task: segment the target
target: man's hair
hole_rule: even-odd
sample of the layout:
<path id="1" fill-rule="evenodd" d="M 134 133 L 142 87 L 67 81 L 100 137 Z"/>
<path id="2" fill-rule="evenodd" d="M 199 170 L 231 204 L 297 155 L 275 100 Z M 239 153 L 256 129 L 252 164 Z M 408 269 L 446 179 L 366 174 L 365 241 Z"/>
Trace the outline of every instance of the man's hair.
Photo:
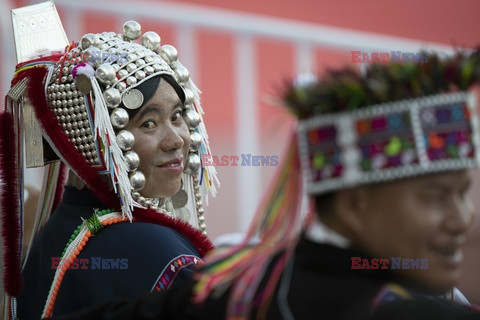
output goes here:
<path id="1" fill-rule="evenodd" d="M 328 193 L 315 196 L 315 206 L 317 217 L 321 218 L 326 216 L 332 214 L 334 210 L 333 205 L 333 201 L 335 192 L 330 192 Z"/>

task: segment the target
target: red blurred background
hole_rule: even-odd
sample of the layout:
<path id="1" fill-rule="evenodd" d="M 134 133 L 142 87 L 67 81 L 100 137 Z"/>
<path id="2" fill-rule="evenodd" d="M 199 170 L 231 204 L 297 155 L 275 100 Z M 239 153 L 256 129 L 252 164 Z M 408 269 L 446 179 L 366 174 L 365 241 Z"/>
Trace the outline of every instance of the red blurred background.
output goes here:
<path id="1" fill-rule="evenodd" d="M 283 150 L 292 126 L 292 119 L 275 101 L 285 82 L 299 72 L 321 73 L 328 68 L 335 68 L 348 64 L 361 69 L 361 64 L 351 65 L 351 50 L 359 50 L 367 52 L 400 50 L 406 52 L 416 52 L 426 47 L 451 53 L 452 46 L 473 47 L 478 43 L 480 2 L 473 0 L 416 0 L 392 1 L 377 0 L 355 1 L 347 0 L 331 1 L 309 0 L 249 0 L 235 1 L 213 0 L 138 1 L 116 0 L 59 0 L 55 2 L 70 41 L 78 40 L 87 32 L 119 31 L 126 20 L 137 20 L 142 26 L 142 31 L 156 31 L 162 38 L 162 43 L 177 46 L 179 58 L 189 70 L 193 79 L 203 92 L 202 99 L 213 155 L 240 156 L 246 154 L 262 156 L 278 156 L 281 163 Z M 209 235 L 214 239 L 222 234 L 245 231 L 262 194 L 275 171 L 276 166 L 224 166 L 217 168 L 222 183 L 217 198 L 212 200 L 206 211 L 206 216 Z M 3 63 L 0 81 L 0 88 L 5 92 L 15 64 L 15 54 L 10 22 L 10 9 L 39 2 L 23 0 L 2 0 L 0 4 L 1 24 L 1 41 L 0 58 Z M 476 275 L 480 264 L 480 228 L 476 224 L 467 243 L 464 274 L 460 288 L 473 302 L 480 303 L 480 278 Z M 38 171 L 33 170 L 28 173 L 27 180 L 34 185 L 38 178 Z M 480 176 L 477 171 L 473 192 L 475 197 L 480 191 Z"/>

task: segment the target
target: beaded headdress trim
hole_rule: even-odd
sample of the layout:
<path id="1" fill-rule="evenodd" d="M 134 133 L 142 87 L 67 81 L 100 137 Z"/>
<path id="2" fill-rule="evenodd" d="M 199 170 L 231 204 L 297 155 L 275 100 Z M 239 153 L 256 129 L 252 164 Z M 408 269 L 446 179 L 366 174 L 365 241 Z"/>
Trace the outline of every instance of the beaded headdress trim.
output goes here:
<path id="1" fill-rule="evenodd" d="M 311 194 L 320 194 L 348 187 L 394 180 L 431 173 L 471 168 L 477 166 L 480 161 L 479 147 L 480 143 L 478 120 L 475 109 L 476 98 L 473 94 L 463 93 L 442 94 L 390 103 L 381 104 L 349 112 L 316 116 L 300 122 L 298 129 L 299 147 L 303 174 L 307 182 L 307 191 Z"/>

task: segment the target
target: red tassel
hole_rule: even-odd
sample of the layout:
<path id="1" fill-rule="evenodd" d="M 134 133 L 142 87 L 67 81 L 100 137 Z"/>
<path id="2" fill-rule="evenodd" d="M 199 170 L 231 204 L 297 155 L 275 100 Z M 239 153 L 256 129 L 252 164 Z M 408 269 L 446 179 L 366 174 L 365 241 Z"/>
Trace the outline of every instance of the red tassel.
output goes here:
<path id="1" fill-rule="evenodd" d="M 2 234 L 4 242 L 4 264 L 5 268 L 3 281 L 5 290 L 10 296 L 17 296 L 21 290 L 21 260 L 20 247 L 21 239 L 19 209 L 20 211 L 19 198 L 19 183 L 17 175 L 17 161 L 16 157 L 18 149 L 13 117 L 10 113 L 2 113 L 0 116 L 0 177 L 3 181 L 1 197 L 2 219 Z"/>
<path id="2" fill-rule="evenodd" d="M 65 163 L 61 162 L 59 172 L 54 199 L 53 205 L 52 207 L 52 211 L 53 213 L 60 203 L 63 196 L 64 189 L 67 179 L 68 168 Z"/>

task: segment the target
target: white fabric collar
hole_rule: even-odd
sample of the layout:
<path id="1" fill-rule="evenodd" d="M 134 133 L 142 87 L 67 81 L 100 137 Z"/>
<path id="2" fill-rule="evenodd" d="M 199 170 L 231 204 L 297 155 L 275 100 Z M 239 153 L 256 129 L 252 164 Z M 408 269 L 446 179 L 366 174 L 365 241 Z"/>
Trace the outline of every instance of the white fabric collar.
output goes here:
<path id="1" fill-rule="evenodd" d="M 325 244 L 330 244 L 342 248 L 346 248 L 350 246 L 350 241 L 345 237 L 336 231 L 332 229 L 327 226 L 316 217 L 315 217 L 308 227 L 305 234 L 308 239 L 314 242 Z"/>
<path id="2" fill-rule="evenodd" d="M 350 247 L 350 241 L 345 237 L 336 231 L 332 229 L 327 226 L 316 217 L 315 217 L 311 223 L 307 228 L 305 234 L 308 239 L 314 242 L 325 244 L 330 244 L 344 249 Z M 446 299 L 444 300 L 454 301 L 461 304 L 469 306 L 470 304 L 468 300 L 457 288 L 453 288 L 453 290 L 446 293 L 436 297 Z"/>

